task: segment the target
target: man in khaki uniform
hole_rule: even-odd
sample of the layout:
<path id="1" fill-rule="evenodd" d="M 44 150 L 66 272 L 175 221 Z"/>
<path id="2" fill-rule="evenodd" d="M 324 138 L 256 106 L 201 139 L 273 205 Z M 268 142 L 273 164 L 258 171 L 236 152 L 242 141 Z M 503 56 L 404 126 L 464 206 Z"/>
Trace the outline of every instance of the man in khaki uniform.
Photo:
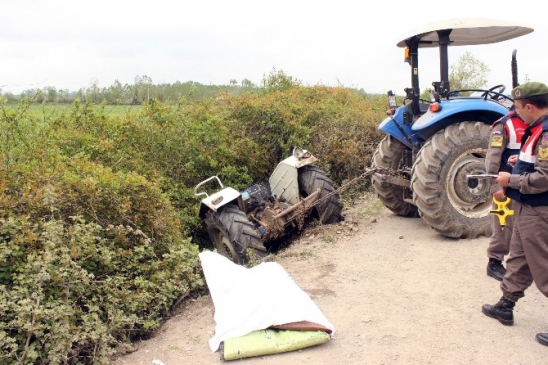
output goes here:
<path id="1" fill-rule="evenodd" d="M 521 139 L 527 126 L 516 113 L 512 111 L 495 122 L 492 127 L 489 145 L 486 156 L 485 166 L 487 174 L 497 174 L 502 171 L 511 172 L 512 168 L 516 161 L 520 148 Z M 512 232 L 513 215 L 506 216 L 506 226 L 501 226 L 498 216 L 492 215 L 492 232 L 491 239 L 488 246 L 487 253 L 488 258 L 487 275 L 501 281 L 506 272 L 502 262 L 509 251 Z M 505 201 L 507 198 L 502 187 L 497 184 L 493 184 L 492 189 L 493 197 L 499 201 Z M 506 207 L 511 210 L 511 201 Z"/>
<path id="2" fill-rule="evenodd" d="M 497 320 L 505 325 L 514 325 L 513 309 L 517 301 L 524 296 L 524 291 L 534 282 L 540 291 L 548 298 L 548 233 L 548 173 L 548 86 L 538 82 L 530 82 L 520 85 L 512 90 L 516 111 L 521 118 L 528 126 L 523 136 L 518 160 L 511 173 L 501 171 L 496 181 L 501 187 L 506 188 L 506 195 L 513 200 L 514 218 L 509 258 L 507 260 L 507 271 L 500 286 L 504 296 L 494 305 L 484 304 L 481 310 L 484 314 Z M 538 333 L 535 338 L 539 343 L 548 346 L 548 333 Z"/>

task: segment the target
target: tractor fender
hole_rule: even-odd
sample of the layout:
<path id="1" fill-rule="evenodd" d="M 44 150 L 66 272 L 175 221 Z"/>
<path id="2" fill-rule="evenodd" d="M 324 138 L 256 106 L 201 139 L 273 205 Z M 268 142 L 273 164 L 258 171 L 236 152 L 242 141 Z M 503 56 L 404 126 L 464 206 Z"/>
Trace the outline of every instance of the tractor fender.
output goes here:
<path id="1" fill-rule="evenodd" d="M 494 101 L 478 98 L 476 99 L 464 98 L 462 99 L 453 99 L 440 102 L 441 110 L 437 112 L 428 111 L 416 120 L 411 128 L 413 134 L 417 135 L 424 140 L 428 140 L 433 135 L 440 130 L 452 124 L 463 121 L 480 121 L 487 124 L 491 124 L 503 116 L 508 113 L 508 108 Z"/>
<path id="2" fill-rule="evenodd" d="M 238 191 L 233 188 L 229 187 L 224 187 L 223 189 L 201 200 L 199 215 L 203 219 L 208 210 L 211 210 L 215 212 L 220 208 L 228 204 L 234 203 L 238 204 L 238 200 L 241 200 L 241 195 Z"/>
<path id="3" fill-rule="evenodd" d="M 279 163 L 273 172 L 269 179 L 269 183 L 272 195 L 277 199 L 282 198 L 291 204 L 295 204 L 299 202 L 300 194 L 299 195 L 298 173 L 298 169 L 303 166 L 311 164 L 318 160 L 318 159 L 310 154 L 309 157 L 298 158 L 294 156 L 290 156 Z"/>
<path id="4" fill-rule="evenodd" d="M 403 115 L 406 109 L 406 106 L 401 106 L 395 110 L 394 114 L 384 119 L 377 128 L 392 136 L 398 140 L 411 149 L 413 148 L 413 143 L 419 142 L 419 141 L 413 132 L 410 125 L 403 122 Z"/>

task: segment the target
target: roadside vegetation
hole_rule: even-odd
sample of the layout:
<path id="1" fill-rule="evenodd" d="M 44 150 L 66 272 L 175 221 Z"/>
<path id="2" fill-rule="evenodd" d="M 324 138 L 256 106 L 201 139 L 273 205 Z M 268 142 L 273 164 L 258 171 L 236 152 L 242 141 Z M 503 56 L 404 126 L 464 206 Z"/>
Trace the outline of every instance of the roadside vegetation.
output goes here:
<path id="1" fill-rule="evenodd" d="M 195 184 L 215 174 L 227 185 L 240 190 L 258 181 L 266 181 L 274 167 L 297 146 L 308 149 L 319 158 L 319 166 L 340 186 L 363 173 L 381 136 L 376 127 L 385 114 L 385 98 L 341 87 L 302 86 L 299 81 L 276 70 L 265 78 L 262 87 L 236 93 L 222 91 L 211 97 L 195 98 L 180 94 L 176 100 L 161 101 L 154 97 L 137 107 L 125 106 L 117 107 L 88 98 L 84 101 L 78 98 L 63 107 L 52 107 L 46 101 L 36 105 L 36 99 L 24 98 L 14 105 L 1 98 L 0 118 L 0 364 L 107 364 L 115 350 L 132 340 L 149 336 L 183 296 L 205 288 L 197 253 L 208 243 L 199 241 L 204 236 L 197 212 L 200 200 L 192 194 Z M 367 184 L 359 184 L 354 189 L 365 189 Z"/>

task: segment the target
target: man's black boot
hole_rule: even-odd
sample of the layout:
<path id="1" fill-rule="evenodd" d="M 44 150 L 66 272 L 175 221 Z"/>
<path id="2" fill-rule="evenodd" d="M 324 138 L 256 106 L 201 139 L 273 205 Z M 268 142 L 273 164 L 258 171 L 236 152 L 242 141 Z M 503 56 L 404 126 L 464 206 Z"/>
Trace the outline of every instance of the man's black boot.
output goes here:
<path id="1" fill-rule="evenodd" d="M 536 337 L 537 342 L 538 342 L 546 346 L 548 346 L 548 333 L 538 333 L 537 332 Z"/>
<path id="2" fill-rule="evenodd" d="M 499 281 L 502 281 L 504 276 L 506 272 L 506 270 L 502 264 L 502 262 L 496 259 L 490 258 L 487 267 L 487 275 L 494 278 Z"/>
<path id="3" fill-rule="evenodd" d="M 486 315 L 497 320 L 504 325 L 510 326 L 514 324 L 513 317 L 513 310 L 515 303 L 503 297 L 502 297 L 497 304 L 493 305 L 485 304 L 482 307 L 482 312 Z"/>

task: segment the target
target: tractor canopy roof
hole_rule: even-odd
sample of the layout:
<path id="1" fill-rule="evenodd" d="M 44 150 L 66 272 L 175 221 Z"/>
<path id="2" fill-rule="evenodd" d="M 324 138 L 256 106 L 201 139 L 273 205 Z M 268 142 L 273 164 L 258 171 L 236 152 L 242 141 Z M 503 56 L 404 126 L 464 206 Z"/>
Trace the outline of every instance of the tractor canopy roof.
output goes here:
<path id="1" fill-rule="evenodd" d="M 397 47 L 407 47 L 413 38 L 420 39 L 418 48 L 439 47 L 439 31 L 450 30 L 449 37 L 449 45 L 454 46 L 472 45 L 491 44 L 519 37 L 533 32 L 533 28 L 513 22 L 479 18 L 470 19 L 457 19 L 445 20 L 429 23 L 417 28 L 413 31 L 408 33 L 406 37 L 401 41 L 397 43 Z"/>

